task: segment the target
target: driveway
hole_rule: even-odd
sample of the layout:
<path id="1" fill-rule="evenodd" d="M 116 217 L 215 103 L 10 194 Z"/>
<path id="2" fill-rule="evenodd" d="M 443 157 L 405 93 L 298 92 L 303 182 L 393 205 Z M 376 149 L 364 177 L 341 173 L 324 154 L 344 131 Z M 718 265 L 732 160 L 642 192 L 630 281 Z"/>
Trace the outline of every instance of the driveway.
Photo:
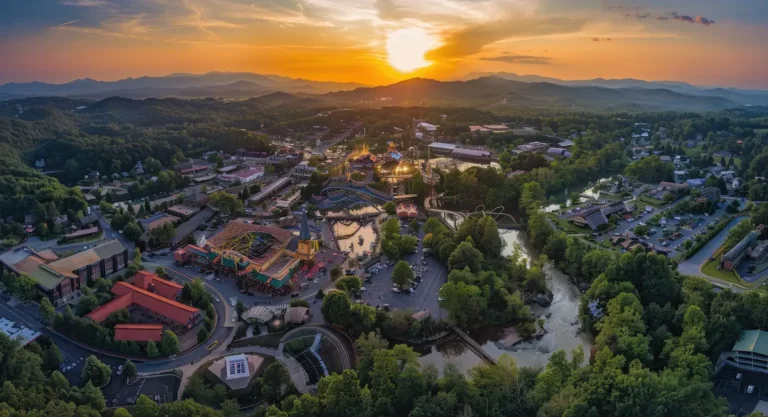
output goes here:
<path id="1" fill-rule="evenodd" d="M 702 266 L 707 262 L 712 255 L 725 241 L 730 230 L 738 224 L 747 219 L 747 216 L 741 216 L 734 219 L 719 233 L 695 254 L 690 258 L 678 264 L 678 269 L 681 274 L 693 276 L 706 276 L 699 271 Z"/>

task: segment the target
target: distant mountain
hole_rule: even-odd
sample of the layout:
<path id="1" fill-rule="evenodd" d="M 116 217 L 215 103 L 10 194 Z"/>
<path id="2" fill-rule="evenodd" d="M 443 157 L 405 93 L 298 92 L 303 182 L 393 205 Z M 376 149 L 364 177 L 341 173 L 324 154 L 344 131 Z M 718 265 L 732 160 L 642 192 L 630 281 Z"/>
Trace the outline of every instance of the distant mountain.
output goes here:
<path id="1" fill-rule="evenodd" d="M 507 79 L 497 76 L 490 76 L 461 81 L 440 81 L 416 78 L 387 86 L 366 88 L 323 94 L 321 98 L 337 104 L 352 104 L 372 106 L 403 105 L 468 105 L 481 107 L 496 106 L 527 106 L 574 107 L 584 109 L 619 110 L 662 110 L 685 111 L 710 111 L 741 106 L 738 102 L 714 95 L 697 95 L 684 93 L 665 88 L 610 88 L 594 86 L 567 86 L 546 82 L 527 82 Z"/>
<path id="2" fill-rule="evenodd" d="M 343 83 L 316 81 L 271 75 L 240 72 L 236 73 L 220 72 L 210 72 L 205 74 L 172 74 L 161 77 L 150 77 L 128 78 L 116 81 L 99 81 L 87 78 L 60 84 L 52 84 L 40 82 L 18 83 L 11 83 L 0 85 L 0 97 L 5 99 L 35 96 L 66 96 L 98 99 L 116 95 L 133 98 L 162 97 L 208 97 L 243 98 L 253 94 L 279 91 L 293 93 L 303 93 L 320 94 L 332 91 L 349 90 L 365 85 L 357 83 Z"/>
<path id="3" fill-rule="evenodd" d="M 709 88 L 695 86 L 684 82 L 674 81 L 648 81 L 629 78 L 625 79 L 605 79 L 601 78 L 582 80 L 565 80 L 535 75 L 522 75 L 506 72 L 472 72 L 456 79 L 458 81 L 464 81 L 493 76 L 513 81 L 529 83 L 548 83 L 566 86 L 587 86 L 602 87 L 614 89 L 625 88 L 660 89 L 668 89 L 679 93 L 720 97 L 745 105 L 768 105 L 768 90 L 752 90 L 729 88 Z"/>

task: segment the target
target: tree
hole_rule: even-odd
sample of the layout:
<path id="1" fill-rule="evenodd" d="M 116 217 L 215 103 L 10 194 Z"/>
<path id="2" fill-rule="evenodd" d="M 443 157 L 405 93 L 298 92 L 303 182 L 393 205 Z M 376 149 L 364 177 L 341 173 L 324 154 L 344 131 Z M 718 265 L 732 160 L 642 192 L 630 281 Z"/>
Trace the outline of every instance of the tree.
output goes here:
<path id="1" fill-rule="evenodd" d="M 349 294 L 359 291 L 362 286 L 362 281 L 359 276 L 353 275 L 349 275 L 339 279 L 335 283 L 336 288 Z"/>
<path id="2" fill-rule="evenodd" d="M 405 261 L 400 260 L 393 269 L 392 280 L 395 285 L 401 289 L 405 289 L 409 286 L 414 277 L 413 271 L 410 265 Z"/>
<path id="3" fill-rule="evenodd" d="M 383 210 L 389 215 L 391 216 L 395 216 L 396 214 L 396 206 L 394 202 L 389 201 L 382 206 Z"/>
<path id="4" fill-rule="evenodd" d="M 336 281 L 338 278 L 342 276 L 344 272 L 342 267 L 340 266 L 342 265 L 336 265 L 331 269 L 330 274 L 331 281 Z"/>
<path id="5" fill-rule="evenodd" d="M 57 370 L 63 361 L 63 356 L 58 346 L 54 344 L 50 344 L 45 350 L 42 357 L 43 361 L 43 368 L 48 371 L 53 371 Z"/>
<path id="6" fill-rule="evenodd" d="M 8 280 L 6 280 L 6 285 L 8 286 L 8 290 L 15 296 L 23 300 L 33 300 L 37 295 L 37 281 L 33 278 L 25 273 L 21 273 L 20 275 L 10 274 Z"/>
<path id="7" fill-rule="evenodd" d="M 113 417 L 131 417 L 131 414 L 124 408 L 119 408 L 117 409 L 116 409 L 113 415 Z"/>
<path id="8" fill-rule="evenodd" d="M 123 372 L 128 379 L 132 378 L 138 375 L 138 371 L 134 363 L 130 360 L 126 360 L 126 361 L 123 367 Z"/>
<path id="9" fill-rule="evenodd" d="M 325 320 L 333 324 L 345 325 L 348 323 L 350 307 L 350 300 L 346 293 L 339 291 L 331 291 L 324 295 L 321 311 Z"/>
<path id="10" fill-rule="evenodd" d="M 42 297 L 39 307 L 39 311 L 41 315 L 45 321 L 49 321 L 55 315 L 55 310 L 52 304 L 47 297 Z"/>
<path id="11" fill-rule="evenodd" d="M 180 344 L 178 338 L 175 333 L 170 330 L 165 330 L 162 337 L 161 344 L 161 350 L 164 356 L 169 356 L 178 353 L 180 348 Z"/>
<path id="12" fill-rule="evenodd" d="M 203 327 L 198 330 L 197 335 L 197 342 L 199 343 L 203 343 L 209 337 L 209 333 L 207 329 Z"/>
<path id="13" fill-rule="evenodd" d="M 242 302 L 241 300 L 238 300 L 235 307 L 236 312 L 238 316 L 238 318 L 245 312 L 247 308 L 246 307 Z"/>
<path id="14" fill-rule="evenodd" d="M 546 193 L 545 191 L 538 182 L 528 182 L 522 186 L 519 204 L 520 209 L 525 212 L 534 211 L 546 200 Z"/>
<path id="15" fill-rule="evenodd" d="M 467 284 L 463 282 L 448 282 L 441 287 L 439 291 L 440 306 L 448 312 L 450 317 L 453 322 L 460 326 L 465 326 L 475 322 L 480 322 L 485 314 L 487 306 L 487 301 L 483 296 L 481 290 L 476 286 Z"/>
<path id="16" fill-rule="evenodd" d="M 82 379 L 87 382 L 91 382 L 98 387 L 102 386 L 108 382 L 112 372 L 109 366 L 103 363 L 93 355 L 90 355 L 86 360 L 81 375 Z"/>
<path id="17" fill-rule="evenodd" d="M 123 233 L 125 237 L 134 242 L 138 242 L 143 234 L 143 231 L 137 222 L 131 221 L 126 224 L 123 228 Z"/>
<path id="18" fill-rule="evenodd" d="M 284 365 L 280 361 L 275 361 L 267 367 L 262 375 L 263 387 L 262 385 L 261 393 L 264 399 L 270 403 L 275 403 L 288 393 L 295 392 L 296 390 L 291 381 L 290 375 Z"/>
<path id="19" fill-rule="evenodd" d="M 224 214 L 227 215 L 240 213 L 244 211 L 244 206 L 242 201 L 236 196 L 225 191 L 213 192 L 209 197 L 208 204 L 213 207 L 219 210 Z"/>
<path id="20" fill-rule="evenodd" d="M 469 242 L 461 242 L 451 254 L 448 260 L 448 266 L 450 270 L 458 269 L 459 270 L 463 270 L 466 266 L 473 272 L 479 272 L 484 258 L 482 253 L 478 250 Z"/>
<path id="21" fill-rule="evenodd" d="M 160 356 L 160 354 L 156 346 L 155 342 L 150 340 L 147 344 L 146 349 L 147 357 L 150 358 L 155 358 L 159 356 Z"/>
<path id="22" fill-rule="evenodd" d="M 304 299 L 292 299 L 289 304 L 290 307 L 304 307 L 309 308 L 310 306 L 308 301 Z"/>

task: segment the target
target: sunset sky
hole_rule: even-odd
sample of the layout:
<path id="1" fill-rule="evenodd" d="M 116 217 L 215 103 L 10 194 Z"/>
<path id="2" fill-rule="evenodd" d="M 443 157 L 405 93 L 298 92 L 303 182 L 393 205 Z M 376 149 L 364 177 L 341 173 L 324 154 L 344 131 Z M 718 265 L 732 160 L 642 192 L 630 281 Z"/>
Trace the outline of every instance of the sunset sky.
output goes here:
<path id="1" fill-rule="evenodd" d="M 768 88 L 768 1 L 764 0 L 260 0 L 4 0 L 0 2 L 0 82 L 23 81 L 63 82 L 88 77 L 106 81 L 147 75 L 217 71 L 246 71 L 322 80 L 385 84 L 417 76 L 448 79 L 476 71 L 501 71 L 571 79 L 602 78 L 635 78 L 651 80 L 678 80 L 700 85 Z"/>

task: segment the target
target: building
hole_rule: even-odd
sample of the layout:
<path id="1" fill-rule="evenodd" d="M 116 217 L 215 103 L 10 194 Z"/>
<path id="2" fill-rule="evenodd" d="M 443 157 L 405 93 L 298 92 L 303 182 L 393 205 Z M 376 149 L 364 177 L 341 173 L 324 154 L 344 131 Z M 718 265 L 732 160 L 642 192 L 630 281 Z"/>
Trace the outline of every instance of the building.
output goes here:
<path id="1" fill-rule="evenodd" d="M 291 250 L 295 240 L 296 246 L 295 252 L 301 260 L 313 260 L 318 249 L 318 242 L 312 238 L 307 215 L 306 211 L 304 211 L 302 217 L 298 239 L 292 239 L 288 246 Z"/>
<path id="2" fill-rule="evenodd" d="M 706 181 L 702 178 L 695 178 L 693 179 L 687 179 L 686 182 L 687 185 L 692 188 L 700 188 L 704 186 Z"/>
<path id="3" fill-rule="evenodd" d="M 222 231 L 209 239 L 203 247 L 189 245 L 174 254 L 177 261 L 190 262 L 208 269 L 221 270 L 245 279 L 248 285 L 266 291 L 277 293 L 285 293 L 290 287 L 290 282 L 301 258 L 299 254 L 299 244 L 303 239 L 295 239 L 290 231 L 278 228 L 245 223 L 241 221 L 230 221 Z M 300 238 L 305 237 L 310 231 L 307 223 L 306 234 L 300 233 Z M 305 254 L 310 256 L 315 253 L 308 250 Z"/>
<path id="4" fill-rule="evenodd" d="M 302 161 L 292 170 L 291 175 L 295 177 L 302 178 L 309 178 L 313 173 L 317 171 L 317 168 L 309 165 L 309 161 Z"/>
<path id="5" fill-rule="evenodd" d="M 539 131 L 531 127 L 522 127 L 524 128 L 511 129 L 511 133 L 518 136 L 534 136 L 540 133 L 539 132 Z"/>
<path id="6" fill-rule="evenodd" d="M 743 260 L 747 255 L 750 248 L 757 240 L 758 235 L 756 231 L 752 231 L 730 250 L 722 256 L 721 267 L 729 271 L 735 269 Z"/>
<path id="7" fill-rule="evenodd" d="M 717 187 L 706 187 L 702 188 L 700 196 L 696 201 L 699 202 L 699 199 L 704 199 L 710 202 L 718 202 L 721 196 L 720 189 Z"/>
<path id="8" fill-rule="evenodd" d="M 458 147 L 454 144 L 438 142 L 433 142 L 428 145 L 430 153 L 438 155 L 449 155 Z"/>
<path id="9" fill-rule="evenodd" d="M 309 320 L 310 316 L 309 309 L 306 307 L 289 307 L 286 311 L 284 316 L 284 320 L 286 324 L 296 325 L 300 325 L 304 324 Z"/>
<path id="10" fill-rule="evenodd" d="M 263 369 L 265 365 L 264 358 L 258 355 L 250 354 L 236 354 L 215 360 L 208 368 L 207 371 L 217 378 L 230 389 L 245 394 L 244 390 L 248 387 L 252 379 L 263 373 Z"/>
<path id="11" fill-rule="evenodd" d="M 226 182 L 232 182 L 247 183 L 255 181 L 263 177 L 264 175 L 264 171 L 262 167 L 253 167 L 247 170 L 229 173 L 222 174 L 218 175 L 219 179 Z"/>
<path id="12" fill-rule="evenodd" d="M 104 321 L 113 313 L 118 310 L 138 306 L 151 313 L 159 320 L 166 325 L 176 325 L 191 328 L 202 320 L 202 315 L 199 309 L 179 302 L 174 299 L 181 292 L 182 286 L 163 279 L 153 274 L 144 272 L 134 275 L 131 283 L 119 281 L 113 286 L 111 291 L 116 298 L 92 311 L 85 316 L 99 323 Z"/>
<path id="13" fill-rule="evenodd" d="M 167 210 L 167 212 L 180 218 L 185 219 L 199 212 L 200 208 L 184 204 L 179 204 L 169 207 Z"/>
<path id="14" fill-rule="evenodd" d="M 294 204 L 299 200 L 302 192 L 298 191 L 293 194 L 287 197 L 276 200 L 275 207 L 286 209 L 290 208 Z"/>
<path id="15" fill-rule="evenodd" d="M 259 204 L 279 191 L 287 186 L 292 183 L 292 179 L 289 177 L 283 177 L 273 182 L 262 188 L 260 192 L 249 197 L 248 201 L 249 205 L 253 206 Z"/>
<path id="16" fill-rule="evenodd" d="M 400 203 L 396 208 L 396 213 L 399 218 L 404 219 L 412 219 L 418 217 L 418 211 L 417 207 L 413 204 L 409 203 Z"/>
<path id="17" fill-rule="evenodd" d="M 20 348 L 25 346 L 38 338 L 41 334 L 38 332 L 23 325 L 16 326 L 16 323 L 4 317 L 0 317 L 0 333 L 2 333 L 9 337 L 10 339 L 18 342 Z"/>
<path id="18" fill-rule="evenodd" d="M 552 157 L 563 158 L 568 158 L 572 156 L 570 152 L 569 153 L 566 149 L 560 148 L 550 147 L 546 152 L 547 155 Z"/>
<path id="19" fill-rule="evenodd" d="M 115 333 L 114 340 L 123 341 L 146 342 L 150 341 L 157 342 L 161 341 L 164 328 L 163 324 L 118 324 L 114 326 Z"/>
<path id="20" fill-rule="evenodd" d="M 728 355 L 728 362 L 741 369 L 758 372 L 768 373 L 768 332 L 760 330 L 746 330 L 741 333 L 741 337 L 734 345 L 731 352 Z"/>
<path id="21" fill-rule="evenodd" d="M 574 213 L 570 219 L 576 225 L 589 227 L 594 230 L 596 230 L 601 226 L 608 224 L 610 216 L 616 214 L 621 214 L 626 213 L 628 209 L 623 201 L 619 201 L 607 205 L 594 207 L 588 209 L 578 213 Z"/>
<path id="22" fill-rule="evenodd" d="M 149 217 L 150 218 L 145 219 L 141 219 L 140 223 L 144 229 L 144 230 L 148 232 L 159 227 L 161 227 L 167 223 L 174 224 L 179 221 L 181 221 L 179 217 L 174 216 L 164 213 L 160 213 Z"/>
<path id="23" fill-rule="evenodd" d="M 37 282 L 38 290 L 55 305 L 62 305 L 74 300 L 81 295 L 80 289 L 87 281 L 106 276 L 119 271 L 127 267 L 129 258 L 125 247 L 117 240 L 110 240 L 95 247 L 61 259 L 53 250 L 36 251 L 27 247 L 21 247 L 0 255 L 0 273 L 7 272 L 17 274 L 26 273 Z"/>
<path id="24" fill-rule="evenodd" d="M 89 228 L 77 230 L 68 234 L 64 236 L 67 241 L 73 240 L 85 237 L 94 235 L 99 233 L 100 229 L 98 226 Z"/>
<path id="25" fill-rule="evenodd" d="M 545 152 L 549 148 L 548 144 L 536 141 L 535 141 L 520 145 L 516 149 L 512 151 L 513 155 L 517 155 L 525 153 L 541 153 Z"/>
<path id="26" fill-rule="evenodd" d="M 674 170 L 673 173 L 674 182 L 677 183 L 682 183 L 686 181 L 688 173 L 684 170 Z"/>
<path id="27" fill-rule="evenodd" d="M 451 153 L 451 156 L 458 159 L 483 160 L 489 160 L 492 158 L 492 154 L 490 151 L 478 149 L 472 149 L 460 148 L 456 147 Z"/>

